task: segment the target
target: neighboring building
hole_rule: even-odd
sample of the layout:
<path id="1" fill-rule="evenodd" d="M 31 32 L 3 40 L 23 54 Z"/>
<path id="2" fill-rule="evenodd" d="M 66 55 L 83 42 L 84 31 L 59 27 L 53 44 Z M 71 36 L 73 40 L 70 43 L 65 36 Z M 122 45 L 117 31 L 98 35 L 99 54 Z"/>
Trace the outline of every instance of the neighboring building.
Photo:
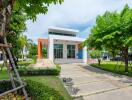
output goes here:
<path id="1" fill-rule="evenodd" d="M 46 47 L 47 49 L 47 58 L 55 63 L 80 63 L 82 62 L 87 63 L 87 47 L 83 47 L 82 48 L 81 43 L 85 41 L 85 39 L 81 38 L 78 37 L 78 35 L 79 31 L 77 30 L 61 28 L 60 28 L 53 27 L 48 29 L 48 38 L 46 39 L 38 39 L 38 59 L 42 59 L 43 58 L 42 55 L 43 55 L 42 52 L 43 47 Z"/>

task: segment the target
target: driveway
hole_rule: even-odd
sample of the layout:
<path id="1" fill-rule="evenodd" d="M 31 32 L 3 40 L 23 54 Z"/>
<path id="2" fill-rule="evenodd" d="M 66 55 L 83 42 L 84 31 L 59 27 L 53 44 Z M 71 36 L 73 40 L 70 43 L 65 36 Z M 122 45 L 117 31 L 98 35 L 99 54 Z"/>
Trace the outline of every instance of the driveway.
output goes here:
<path id="1" fill-rule="evenodd" d="M 64 85 L 71 96 L 75 98 L 74 100 L 132 100 L 132 86 L 130 86 L 132 83 L 132 79 L 128 77 L 122 75 L 112 74 L 112 73 L 88 66 L 87 66 L 83 64 L 64 64 L 60 66 L 62 66 L 62 69 L 60 77 L 63 81 Z"/>

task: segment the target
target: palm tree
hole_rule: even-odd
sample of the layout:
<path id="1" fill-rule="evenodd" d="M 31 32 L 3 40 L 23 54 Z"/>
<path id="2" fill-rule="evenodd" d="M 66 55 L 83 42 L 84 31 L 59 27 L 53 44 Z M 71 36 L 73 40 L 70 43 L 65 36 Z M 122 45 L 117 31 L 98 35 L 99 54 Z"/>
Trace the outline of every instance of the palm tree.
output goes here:
<path id="1" fill-rule="evenodd" d="M 19 39 L 21 47 L 21 51 L 22 59 L 23 60 L 27 58 L 28 50 L 31 46 L 33 42 L 32 40 L 27 38 L 27 36 L 22 34 L 23 35 L 20 35 Z"/>

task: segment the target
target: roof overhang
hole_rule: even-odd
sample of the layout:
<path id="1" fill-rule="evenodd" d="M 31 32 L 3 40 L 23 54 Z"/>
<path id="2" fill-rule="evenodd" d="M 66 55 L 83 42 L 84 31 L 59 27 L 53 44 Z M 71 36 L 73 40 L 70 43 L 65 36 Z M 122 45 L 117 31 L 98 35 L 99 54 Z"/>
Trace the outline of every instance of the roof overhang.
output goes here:
<path id="1" fill-rule="evenodd" d="M 50 27 L 49 26 L 48 31 L 51 32 L 63 33 L 70 34 L 75 34 L 75 35 L 80 31 L 77 30 L 64 28 L 54 27 Z"/>
<path id="2" fill-rule="evenodd" d="M 79 42 L 83 42 L 87 39 L 77 37 L 65 36 L 61 36 L 53 35 L 49 35 L 49 41 L 51 39 L 55 40 L 59 40 L 70 41 Z"/>

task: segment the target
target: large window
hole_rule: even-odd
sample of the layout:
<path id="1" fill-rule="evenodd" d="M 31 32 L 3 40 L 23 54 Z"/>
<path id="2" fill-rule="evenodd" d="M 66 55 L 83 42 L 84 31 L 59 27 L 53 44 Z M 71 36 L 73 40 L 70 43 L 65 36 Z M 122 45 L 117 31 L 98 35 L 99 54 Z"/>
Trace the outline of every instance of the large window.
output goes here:
<path id="1" fill-rule="evenodd" d="M 67 58 L 75 58 L 75 45 L 67 45 Z"/>
<path id="2" fill-rule="evenodd" d="M 54 58 L 63 58 L 63 44 L 54 44 Z"/>

